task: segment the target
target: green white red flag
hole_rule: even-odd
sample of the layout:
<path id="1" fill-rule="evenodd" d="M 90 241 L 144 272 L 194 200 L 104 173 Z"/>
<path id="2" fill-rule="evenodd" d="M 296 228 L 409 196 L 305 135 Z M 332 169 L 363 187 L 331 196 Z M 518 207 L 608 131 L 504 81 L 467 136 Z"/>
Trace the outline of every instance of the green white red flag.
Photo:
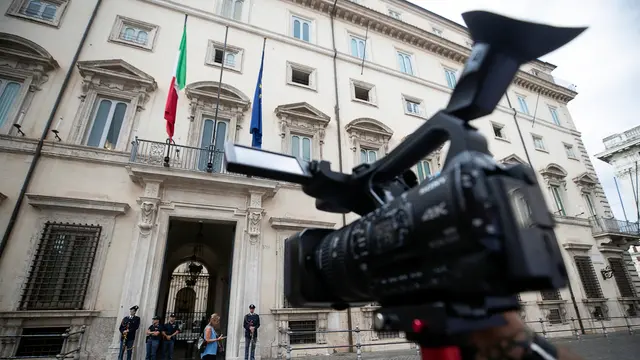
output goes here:
<path id="1" fill-rule="evenodd" d="M 185 19 L 182 38 L 180 44 L 177 55 L 177 58 L 173 76 L 171 82 L 165 107 L 164 117 L 166 121 L 166 129 L 169 139 L 173 139 L 176 116 L 179 91 L 185 87 L 186 81 L 186 64 L 187 56 L 186 52 L 187 42 L 187 17 L 185 14 Z"/>

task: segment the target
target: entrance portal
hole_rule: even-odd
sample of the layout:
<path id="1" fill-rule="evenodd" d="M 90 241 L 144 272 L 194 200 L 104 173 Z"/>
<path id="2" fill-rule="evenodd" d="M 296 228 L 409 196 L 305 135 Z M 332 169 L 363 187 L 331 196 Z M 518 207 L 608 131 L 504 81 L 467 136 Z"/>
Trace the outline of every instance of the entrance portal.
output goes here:
<path id="1" fill-rule="evenodd" d="M 200 220 L 178 219 L 172 218 L 169 223 L 166 250 L 157 306 L 157 315 L 162 318 L 162 323 L 168 322 L 170 314 L 174 314 L 181 333 L 176 336 L 173 359 L 199 359 L 199 353 L 196 348 L 199 340 L 212 313 L 218 313 L 221 317 L 221 333 L 227 334 L 227 324 L 230 296 L 230 279 L 232 268 L 233 241 L 235 230 L 235 223 L 208 222 Z"/>

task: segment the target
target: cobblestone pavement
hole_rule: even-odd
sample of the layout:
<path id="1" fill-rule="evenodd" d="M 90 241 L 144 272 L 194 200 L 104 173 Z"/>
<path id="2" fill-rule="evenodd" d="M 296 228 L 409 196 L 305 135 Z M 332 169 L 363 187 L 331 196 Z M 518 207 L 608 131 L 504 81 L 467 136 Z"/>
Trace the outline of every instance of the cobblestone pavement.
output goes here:
<path id="1" fill-rule="evenodd" d="M 558 339 L 550 339 L 553 343 L 567 347 L 587 360 L 636 360 L 640 359 L 640 333 L 636 332 L 633 336 L 626 332 L 619 332 L 615 333 L 610 333 L 607 338 L 602 335 L 588 335 L 582 336 L 581 341 L 574 338 Z M 391 360 L 419 360 L 418 356 L 415 350 L 401 350 L 397 351 L 370 351 L 362 353 L 362 360 L 368 360 L 388 359 Z M 327 360 L 331 359 L 348 360 L 356 360 L 356 353 L 338 353 L 328 356 L 310 356 L 298 357 L 298 359 L 311 360 Z"/>

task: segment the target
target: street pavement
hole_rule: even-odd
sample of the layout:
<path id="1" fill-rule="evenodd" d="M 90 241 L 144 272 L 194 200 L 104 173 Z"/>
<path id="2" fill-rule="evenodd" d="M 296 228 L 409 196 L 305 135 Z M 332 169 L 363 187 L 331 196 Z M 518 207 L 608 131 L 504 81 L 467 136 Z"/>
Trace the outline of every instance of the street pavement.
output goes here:
<path id="1" fill-rule="evenodd" d="M 617 332 L 615 333 L 610 333 L 608 337 L 599 334 L 582 336 L 580 340 L 573 338 L 550 339 L 551 342 L 568 348 L 578 355 L 582 356 L 584 360 L 640 360 L 640 331 L 631 336 L 628 332 Z M 362 352 L 362 360 L 377 360 L 381 359 L 398 360 L 420 360 L 415 350 L 381 351 L 373 351 Z M 355 360 L 357 357 L 355 353 L 336 353 L 332 355 L 296 357 L 299 359 L 306 360 Z"/>

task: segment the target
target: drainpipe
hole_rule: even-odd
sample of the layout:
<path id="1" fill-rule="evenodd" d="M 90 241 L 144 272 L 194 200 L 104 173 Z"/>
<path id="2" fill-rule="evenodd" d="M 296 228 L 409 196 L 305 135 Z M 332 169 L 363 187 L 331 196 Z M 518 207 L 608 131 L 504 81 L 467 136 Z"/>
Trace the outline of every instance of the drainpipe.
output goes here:
<path id="1" fill-rule="evenodd" d="M 528 162 L 532 169 L 534 168 L 525 143 L 522 132 L 519 125 L 517 117 L 517 111 L 512 105 L 508 94 L 506 92 L 505 95 L 509 106 L 513 111 L 513 116 L 514 122 L 516 126 Z M 575 298 L 570 279 L 568 279 L 568 287 L 570 294 L 571 299 L 573 306 L 580 328 L 582 334 L 585 334 L 585 329 L 583 323 L 577 303 Z"/>
<path id="2" fill-rule="evenodd" d="M 338 148 L 338 159 L 339 171 L 343 173 L 342 135 L 342 131 L 340 115 L 339 96 L 337 65 L 337 54 L 334 21 L 337 9 L 336 5 L 338 0 L 334 0 L 333 8 L 330 13 L 330 18 L 332 38 L 333 56 L 333 64 L 334 86 L 335 100 L 334 113 L 336 121 Z M 351 307 L 347 308 L 348 336 L 349 352 L 354 352 L 353 343 L 352 331 L 353 326 Z M 342 227 L 346 226 L 346 214 L 341 214 L 342 222 Z"/>
<path id="3" fill-rule="evenodd" d="M 33 177 L 34 171 L 42 153 L 42 149 L 64 94 L 68 86 L 73 71 L 90 30 L 93 24 L 102 1 L 103 0 L 97 0 L 96 4 L 82 36 L 81 40 L 66 74 L 61 87 L 47 121 L 42 134 L 38 142 L 35 152 L 18 197 L 4 234 L 0 242 L 0 258 L 1 258 L 14 228 L 19 212 L 29 185 Z"/>

